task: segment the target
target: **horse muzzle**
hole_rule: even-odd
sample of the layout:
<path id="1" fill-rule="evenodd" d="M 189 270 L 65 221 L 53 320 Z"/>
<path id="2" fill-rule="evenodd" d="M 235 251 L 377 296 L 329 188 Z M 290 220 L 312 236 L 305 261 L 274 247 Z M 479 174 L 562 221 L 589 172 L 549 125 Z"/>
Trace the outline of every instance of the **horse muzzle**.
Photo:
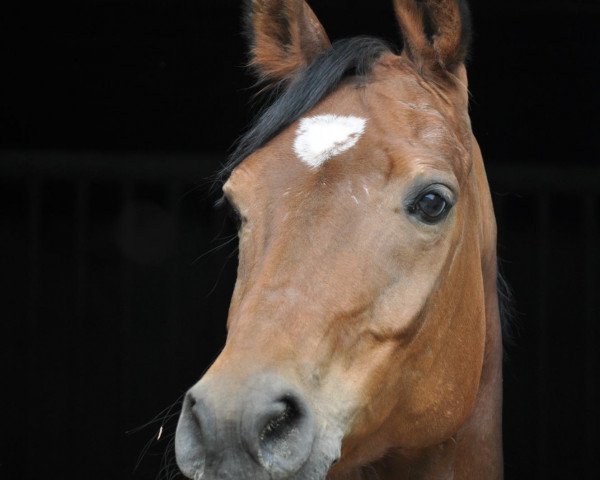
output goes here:
<path id="1" fill-rule="evenodd" d="M 230 479 L 241 480 L 268 480 L 312 478 L 327 460 L 311 460 L 317 436 L 315 419 L 311 408 L 300 392 L 278 376 L 270 374 L 252 376 L 242 388 L 235 382 L 209 380 L 200 382 L 186 393 L 176 433 L 175 446 L 177 462 L 182 472 L 191 479 L 222 480 Z M 321 473 L 324 478 L 327 469 Z"/>

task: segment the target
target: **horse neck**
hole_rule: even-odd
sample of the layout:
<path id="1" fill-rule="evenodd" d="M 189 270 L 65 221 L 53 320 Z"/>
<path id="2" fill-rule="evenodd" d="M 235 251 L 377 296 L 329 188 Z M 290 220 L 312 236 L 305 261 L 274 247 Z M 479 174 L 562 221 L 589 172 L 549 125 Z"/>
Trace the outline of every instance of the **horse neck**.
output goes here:
<path id="1" fill-rule="evenodd" d="M 482 268 L 485 298 L 485 313 L 486 333 L 484 357 L 478 393 L 473 411 L 469 418 L 457 432 L 443 443 L 417 451 L 408 451 L 401 449 L 389 453 L 384 459 L 358 472 L 347 480 L 371 480 L 436 479 L 497 480 L 503 478 L 502 429 L 502 340 L 496 282 L 497 269 L 496 262 L 496 229 L 490 195 L 481 155 L 477 142 L 473 139 L 473 173 L 480 204 L 482 253 Z"/>
<path id="2" fill-rule="evenodd" d="M 497 285 L 496 226 L 491 197 L 480 150 L 477 142 L 473 136 L 472 140 L 473 154 L 473 172 L 480 201 L 480 220 L 482 244 L 482 257 L 481 261 L 484 287 L 485 301 L 486 338 L 483 363 L 478 394 L 472 415 L 456 436 L 457 445 L 454 466 L 454 479 L 474 479 L 478 478 L 499 479 L 503 478 L 502 425 L 502 360 L 503 350 L 501 325 L 498 300 Z"/>
<path id="3" fill-rule="evenodd" d="M 498 312 L 498 306 L 494 280 L 487 283 L 486 288 L 494 288 L 494 292 L 486 299 L 486 320 L 487 324 L 485 357 L 477 399 L 472 414 L 464 425 L 451 438 L 440 444 L 416 451 L 401 449 L 389 452 L 384 459 L 353 473 L 343 480 L 416 480 L 434 479 L 475 480 L 499 480 L 503 478 L 502 437 L 501 433 L 502 387 L 502 345 Z"/>

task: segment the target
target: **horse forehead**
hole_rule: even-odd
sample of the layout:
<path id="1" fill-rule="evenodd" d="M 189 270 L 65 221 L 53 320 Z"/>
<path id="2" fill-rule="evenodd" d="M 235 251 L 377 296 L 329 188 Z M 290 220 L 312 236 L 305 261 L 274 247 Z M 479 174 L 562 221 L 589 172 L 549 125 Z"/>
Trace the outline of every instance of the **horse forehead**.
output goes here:
<path id="1" fill-rule="evenodd" d="M 350 84 L 343 85 L 325 99 L 316 107 L 298 119 L 265 146 L 250 156 L 235 169 L 228 183 L 262 185 L 277 189 L 277 185 L 286 188 L 297 182 L 302 183 L 330 161 L 347 165 L 361 159 L 352 153 L 356 150 L 368 151 L 371 146 L 385 147 L 388 142 L 396 147 L 404 145 L 417 145 L 426 150 L 448 150 L 448 156 L 453 156 L 457 146 L 457 137 L 448 104 L 440 100 L 435 92 L 427 88 L 412 74 L 393 73 L 388 68 L 383 74 L 375 71 L 373 80 L 361 87 Z"/>
<path id="2" fill-rule="evenodd" d="M 295 158 L 311 170 L 317 170 L 330 160 L 339 157 L 342 162 L 349 162 L 356 156 L 351 154 L 355 148 L 364 149 L 373 144 L 383 145 L 390 130 L 405 137 L 423 136 L 425 138 L 441 137 L 446 133 L 441 115 L 428 103 L 414 95 L 404 102 L 396 82 L 391 83 L 374 81 L 363 88 L 354 86 L 346 85 L 334 92 L 310 112 L 304 115 L 291 125 L 292 135 L 280 137 L 280 148 L 291 150 Z M 293 141 L 290 149 L 288 142 Z"/>

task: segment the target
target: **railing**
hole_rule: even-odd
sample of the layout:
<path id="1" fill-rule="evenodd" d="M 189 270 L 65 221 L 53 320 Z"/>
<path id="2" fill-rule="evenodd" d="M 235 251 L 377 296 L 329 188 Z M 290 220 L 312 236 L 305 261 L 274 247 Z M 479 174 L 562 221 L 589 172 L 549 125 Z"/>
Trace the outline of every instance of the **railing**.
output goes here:
<path id="1" fill-rule="evenodd" d="M 5 248 L 24 253 L 23 266 L 27 284 L 25 361 L 27 395 L 36 396 L 40 372 L 50 374 L 38 350 L 44 351 L 48 319 L 57 320 L 61 308 L 49 307 L 48 284 L 61 268 L 69 270 L 69 282 L 75 288 L 64 292 L 70 318 L 62 327 L 71 329 L 71 344 L 87 336 L 89 317 L 117 314 L 116 329 L 94 327 L 111 339 L 111 347 L 120 352 L 107 374 L 119 376 L 118 409 L 105 413 L 118 419 L 106 428 L 96 425 L 101 447 L 111 449 L 118 462 L 106 451 L 105 478 L 119 478 L 130 466 L 136 450 L 119 436 L 114 447 L 112 430 L 130 428 L 143 387 L 158 396 L 165 391 L 177 392 L 212 359 L 222 340 L 222 322 L 227 308 L 228 286 L 208 300 L 198 290 L 210 292 L 226 258 L 219 250 L 198 262 L 206 272 L 198 278 L 194 258 L 215 246 L 209 242 L 222 227 L 222 215 L 214 213 L 204 192 L 211 177 L 223 160 L 220 156 L 172 154 L 156 155 L 90 153 L 0 152 L 0 181 L 9 186 L 2 212 L 21 211 L 25 219 L 13 214 L 10 227 L 24 233 L 20 246 L 15 239 Z M 600 168 L 587 166 L 518 165 L 489 162 L 488 172 L 498 220 L 500 253 L 505 259 L 508 279 L 515 289 L 517 316 L 515 346 L 507 349 L 505 418 L 507 478 L 551 478 L 561 467 L 560 441 L 569 442 L 568 470 L 577 478 L 595 478 L 600 470 L 597 456 L 599 385 L 598 340 L 598 267 Z M 73 344 L 70 353 L 55 353 L 69 370 L 58 383 L 65 391 L 49 402 L 64 412 L 81 410 L 71 383 L 85 373 L 89 351 Z M 22 460 L 29 470 L 23 478 L 35 478 L 52 466 L 68 468 L 55 459 L 66 447 L 32 442 Z M 54 218 L 69 225 L 59 231 L 70 261 L 66 265 L 44 263 L 55 255 L 46 244 Z M 39 412 L 27 412 L 27 429 L 51 437 L 55 429 L 67 437 L 62 417 L 41 428 Z M 168 372 L 178 372 L 164 390 L 154 389 L 137 378 L 156 368 L 168 378 Z M 62 211 L 48 211 L 58 188 L 47 190 L 49 184 L 67 187 L 64 196 L 69 207 Z M 195 347 L 190 338 L 204 337 L 202 353 L 183 353 L 173 359 L 173 353 Z M 145 319 L 157 338 L 136 342 Z M 160 239 L 156 245 L 144 244 L 148 232 Z M 198 314 L 203 318 L 201 326 L 190 326 Z M 36 457 L 46 463 L 40 471 L 34 466 Z M 137 367 L 142 357 L 148 366 L 143 373 Z M 119 306 L 111 309 L 102 304 L 116 300 Z M 77 422 L 67 422 L 68 427 L 80 432 Z M 98 276 L 98 269 L 106 268 L 105 277 Z M 202 204 L 201 213 L 193 209 L 196 203 Z M 113 238 L 101 233 L 112 228 Z M 155 355 L 148 354 L 149 348 L 159 348 Z M 161 294 L 146 296 L 143 289 Z M 188 289 L 195 280 L 200 287 Z M 93 391 L 83 396 L 89 402 Z"/>
<path id="2" fill-rule="evenodd" d="M 535 401 L 535 408 L 530 411 L 537 416 L 536 429 L 536 456 L 535 479 L 553 478 L 560 470 L 556 457 L 557 444 L 549 445 L 550 439 L 556 441 L 561 429 L 549 430 L 557 418 L 578 420 L 580 437 L 566 429 L 558 442 L 580 443 L 583 451 L 579 452 L 578 466 L 568 474 L 581 478 L 596 478 L 600 471 L 597 452 L 597 439 L 600 432 L 598 409 L 600 399 L 598 378 L 600 371 L 597 352 L 600 339 L 598 325 L 600 321 L 598 272 L 599 224 L 600 170 L 599 166 L 517 165 L 505 165 L 493 164 L 488 170 L 499 226 L 499 242 L 506 248 L 499 248 L 510 256 L 522 247 L 508 243 L 524 239 L 511 231 L 511 217 L 506 205 L 512 197 L 514 207 L 529 202 L 534 203 L 528 234 L 535 247 L 532 251 L 537 277 L 537 285 L 528 285 L 536 291 L 534 305 L 530 304 L 526 314 L 519 315 L 516 322 L 530 332 L 524 349 L 536 345 L 535 364 L 522 366 L 534 369 L 537 386 L 536 397 L 526 397 L 528 402 Z M 563 268 L 562 275 L 577 286 L 583 294 L 578 297 L 583 306 L 573 305 L 573 311 L 581 313 L 572 318 L 564 313 L 577 298 L 561 297 L 562 311 L 554 311 L 550 304 L 564 293 L 555 288 L 557 265 L 566 259 L 555 255 L 561 248 L 556 242 L 564 242 L 562 248 L 567 248 L 579 267 L 571 270 Z M 571 364 L 572 378 L 557 377 L 554 358 L 559 354 L 561 338 L 557 333 L 561 328 L 566 335 L 574 326 L 581 333 L 579 346 L 584 353 L 579 362 Z M 571 407 L 578 411 L 569 413 L 557 409 L 556 389 L 570 389 L 577 385 L 579 376 L 583 377 L 581 390 L 582 396 L 572 398 Z M 554 236 L 556 229 L 553 224 L 573 216 L 569 232 L 558 240 Z M 516 297 L 517 311 L 530 291 L 523 284 Z M 514 277 L 524 272 L 519 266 L 512 268 Z M 554 206 L 562 207 L 559 213 L 554 212 Z M 508 278 L 515 284 L 519 278 Z M 582 321 L 583 327 L 573 325 Z M 513 409 L 522 408 L 521 403 Z"/>

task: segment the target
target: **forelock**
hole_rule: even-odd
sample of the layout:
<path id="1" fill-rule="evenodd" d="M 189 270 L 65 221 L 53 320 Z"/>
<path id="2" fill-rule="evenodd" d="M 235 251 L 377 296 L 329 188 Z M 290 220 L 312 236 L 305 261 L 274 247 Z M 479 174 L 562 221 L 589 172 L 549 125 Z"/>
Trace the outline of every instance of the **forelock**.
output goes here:
<path id="1" fill-rule="evenodd" d="M 375 63 L 383 54 L 392 51 L 385 42 L 377 38 L 361 36 L 335 42 L 332 47 L 317 57 L 294 81 L 280 89 L 274 99 L 257 117 L 255 121 L 239 139 L 233 152 L 220 174 L 221 181 L 225 181 L 234 168 L 255 151 L 262 147 L 284 129 L 297 120 L 320 101 L 337 88 L 341 81 L 347 78 L 353 78 L 358 82 L 364 81 L 365 77 L 369 75 Z"/>

